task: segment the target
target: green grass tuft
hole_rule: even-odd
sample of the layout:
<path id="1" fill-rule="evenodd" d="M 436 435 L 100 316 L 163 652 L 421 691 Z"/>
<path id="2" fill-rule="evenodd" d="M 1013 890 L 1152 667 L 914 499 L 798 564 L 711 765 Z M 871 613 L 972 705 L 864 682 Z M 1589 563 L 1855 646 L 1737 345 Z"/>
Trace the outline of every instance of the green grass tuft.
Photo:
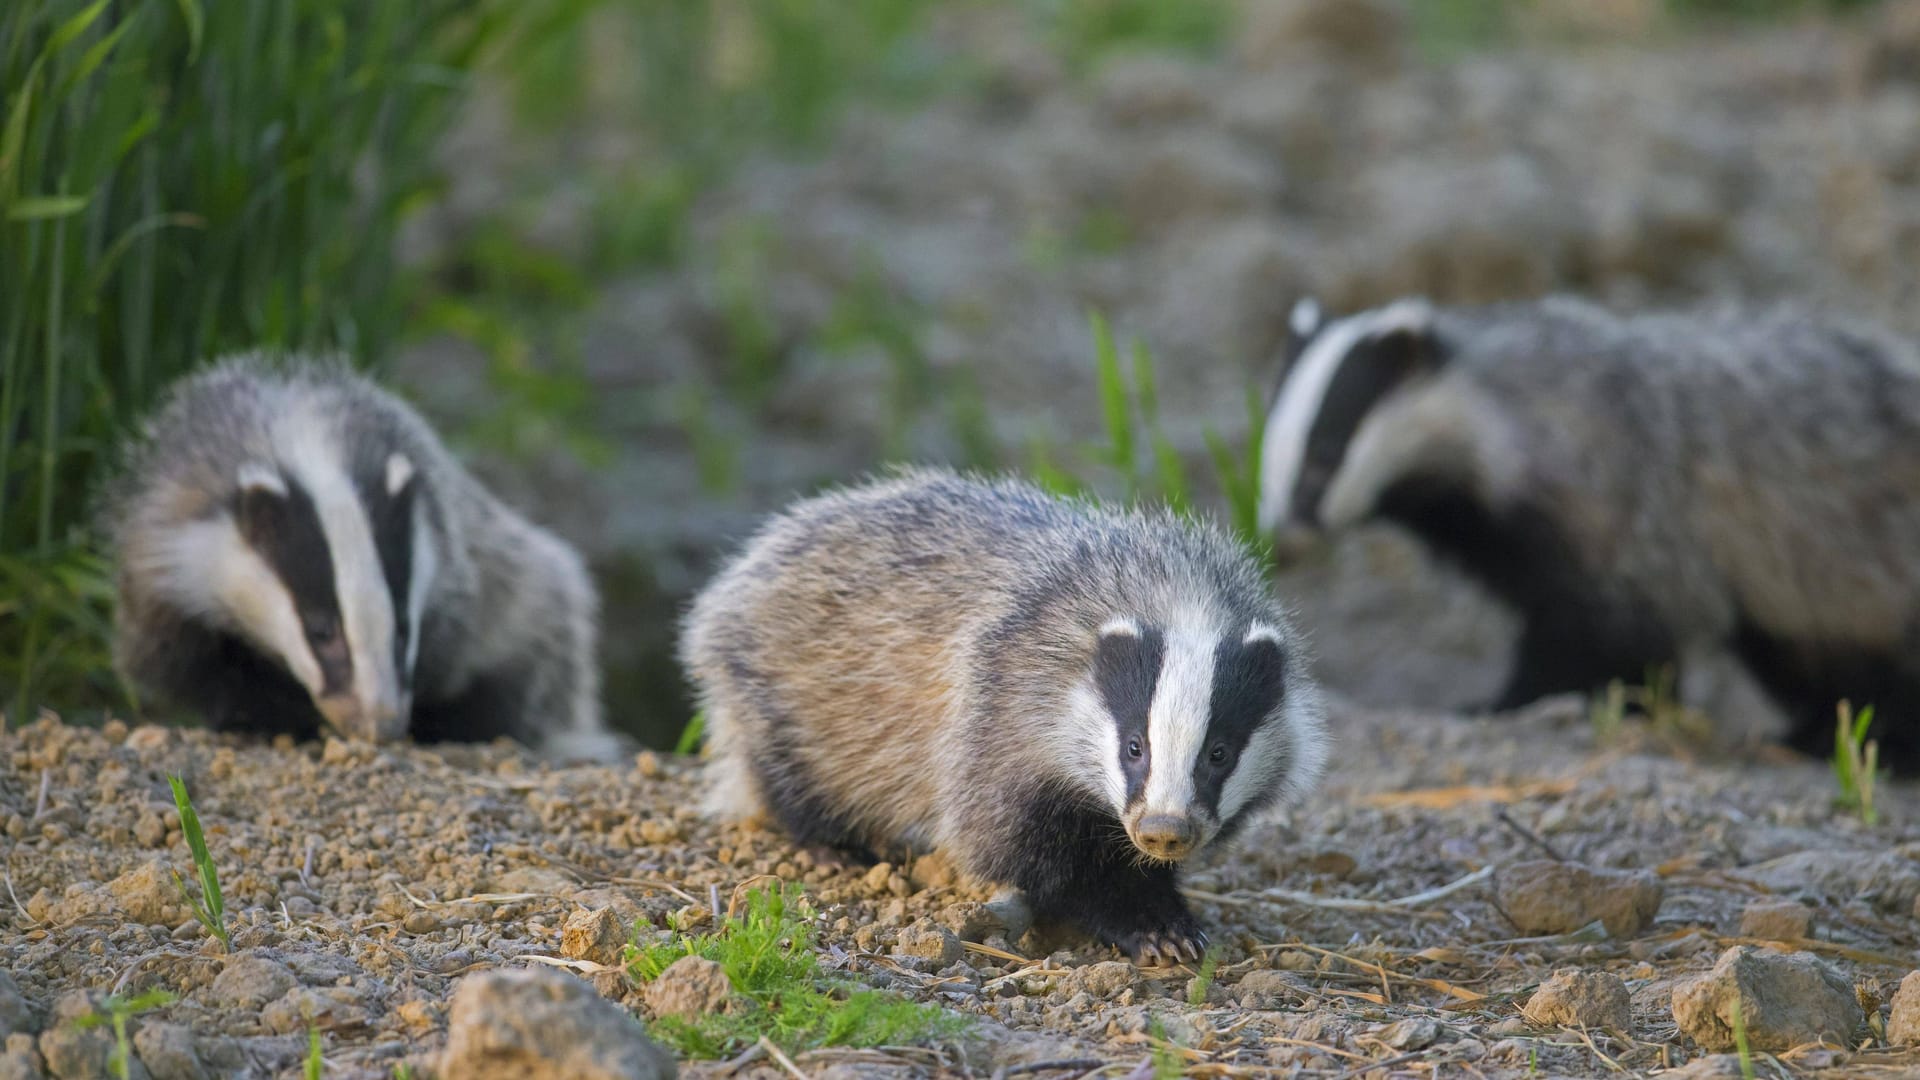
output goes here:
<path id="1" fill-rule="evenodd" d="M 198 899 L 190 893 L 177 873 L 173 873 L 173 880 L 182 898 L 191 908 L 197 920 L 231 952 L 232 942 L 226 923 L 224 904 L 216 869 L 206 845 L 200 823 L 182 779 L 174 776 L 169 778 L 184 837 L 187 841 L 197 872 L 200 894 Z"/>
<path id="2" fill-rule="evenodd" d="M 1189 986 L 1187 1000 L 1190 1006 L 1199 1007 L 1205 1004 L 1207 996 L 1213 984 L 1221 953 L 1218 947 L 1208 949 L 1202 958 L 1198 971 Z"/>
<path id="3" fill-rule="evenodd" d="M 1755 1072 L 1752 1053 L 1750 1048 L 1747 1029 L 1737 993 L 1730 1001 L 1730 1013 L 1729 1020 L 1735 1039 L 1740 1071 L 1744 1080 L 1755 1080 Z"/>
<path id="4" fill-rule="evenodd" d="M 703 710 L 694 714 L 682 730 L 672 752 L 681 755 L 689 755 L 697 753 L 705 737 L 705 715 Z"/>
<path id="5" fill-rule="evenodd" d="M 814 946 L 815 932 L 799 888 L 754 890 L 742 915 L 728 918 L 716 932 L 681 936 L 669 943 L 630 948 L 626 968 L 630 978 L 643 983 L 657 978 L 671 963 L 687 956 L 700 956 L 722 965 L 736 996 L 729 1012 L 692 1019 L 662 1018 L 650 1026 L 650 1034 L 688 1057 L 710 1059 L 733 1054 L 765 1037 L 788 1052 L 823 1046 L 863 1047 L 924 1042 L 959 1034 L 966 1026 L 965 1018 L 882 991 L 851 988 L 822 974 Z"/>
<path id="6" fill-rule="evenodd" d="M 1875 826 L 1879 821 L 1875 799 L 1879 768 L 1877 740 L 1866 738 L 1874 719 L 1875 709 L 1871 704 L 1854 715 L 1850 702 L 1843 701 L 1838 704 L 1835 746 L 1831 764 L 1839 790 L 1837 802 L 1843 809 L 1857 814 L 1864 825 Z"/>
<path id="7" fill-rule="evenodd" d="M 321 1080 L 324 1072 L 324 1064 L 321 1033 L 317 1027 L 310 1027 L 308 1052 L 303 1063 L 303 1080 Z"/>
<path id="8" fill-rule="evenodd" d="M 105 997 L 95 1011 L 74 1021 L 77 1026 L 87 1028 L 110 1024 L 114 1030 L 115 1046 L 108 1058 L 108 1072 L 118 1080 L 128 1080 L 131 1069 L 132 1051 L 128 1022 L 134 1015 L 170 1004 L 176 1000 L 176 995 L 162 988 L 153 988 L 127 999 L 116 995 Z"/>

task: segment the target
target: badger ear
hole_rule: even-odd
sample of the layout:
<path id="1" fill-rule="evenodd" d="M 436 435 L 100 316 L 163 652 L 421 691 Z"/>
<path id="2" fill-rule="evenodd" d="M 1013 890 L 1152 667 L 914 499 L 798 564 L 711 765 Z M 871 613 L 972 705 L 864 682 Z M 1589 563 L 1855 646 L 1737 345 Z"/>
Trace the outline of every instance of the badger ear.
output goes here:
<path id="1" fill-rule="evenodd" d="M 259 462 L 249 461 L 240 465 L 236 471 L 236 486 L 241 495 L 261 494 L 284 498 L 288 493 L 284 479 L 276 468 Z"/>
<path id="2" fill-rule="evenodd" d="M 386 493 L 390 496 L 398 495 L 411 481 L 415 474 L 415 468 L 410 459 L 403 453 L 395 452 L 388 457 L 385 470 Z"/>
<path id="3" fill-rule="evenodd" d="M 1317 299 L 1309 295 L 1297 300 L 1291 310 L 1289 317 L 1289 331 L 1294 338 L 1302 340 L 1309 339 L 1319 331 L 1323 322 L 1323 312 Z"/>

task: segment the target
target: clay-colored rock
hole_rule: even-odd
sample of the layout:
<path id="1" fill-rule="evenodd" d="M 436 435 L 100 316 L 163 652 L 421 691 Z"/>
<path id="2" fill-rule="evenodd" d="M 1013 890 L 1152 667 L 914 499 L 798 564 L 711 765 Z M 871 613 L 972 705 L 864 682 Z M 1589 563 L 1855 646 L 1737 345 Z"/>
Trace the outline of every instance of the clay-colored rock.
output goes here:
<path id="1" fill-rule="evenodd" d="M 970 942 L 979 942 L 996 933 L 1004 933 L 1008 929 L 998 912 L 983 903 L 969 901 L 952 904 L 943 909 L 933 917 L 937 923 L 963 941 Z"/>
<path id="2" fill-rule="evenodd" d="M 5 1037 L 4 1050 L 0 1050 L 0 1080 L 43 1080 L 45 1074 L 34 1036 L 22 1032 Z"/>
<path id="3" fill-rule="evenodd" d="M 563 924 L 560 949 L 563 956 L 609 966 L 618 966 L 629 937 L 627 927 L 613 911 L 603 908 L 595 910 L 578 910 L 569 915 Z"/>
<path id="4" fill-rule="evenodd" d="M 1061 982 L 1061 988 L 1069 997 L 1076 993 L 1085 992 L 1095 999 L 1106 999 L 1116 995 L 1136 981 L 1137 973 L 1133 965 L 1123 961 L 1103 961 L 1078 968 L 1068 973 Z"/>
<path id="5" fill-rule="evenodd" d="M 721 965 L 701 957 L 689 956 L 675 961 L 645 988 L 645 1001 L 655 1016 L 693 1017 L 724 1010 L 730 1001 L 732 989 L 731 984 Z"/>
<path id="6" fill-rule="evenodd" d="M 1891 1009 L 1887 1027 L 1887 1041 L 1892 1044 L 1909 1046 L 1920 1045 L 1920 970 L 1908 974 L 1902 981 L 1891 1002 Z"/>
<path id="7" fill-rule="evenodd" d="M 1763 899 L 1750 902 L 1741 912 L 1740 936 L 1787 942 L 1801 940 L 1811 935 L 1813 911 L 1805 905 L 1788 900 Z"/>
<path id="8" fill-rule="evenodd" d="M 957 962 L 965 952 L 961 941 L 955 934 L 930 920 L 923 918 L 902 930 L 896 939 L 895 954 L 925 962 L 928 967 L 941 968 Z"/>
<path id="9" fill-rule="evenodd" d="M 1674 990 L 1672 1011 L 1681 1031 L 1709 1050 L 1724 1051 L 1737 1047 L 1733 1024 L 1735 1001 L 1752 1050 L 1779 1051 L 1812 1041 L 1846 1046 L 1865 1017 L 1851 983 L 1810 953 L 1779 954 L 1738 945 L 1724 953 L 1711 972 Z"/>
<path id="10" fill-rule="evenodd" d="M 211 1075 L 198 1055 L 195 1040 L 190 1029 L 182 1024 L 151 1021 L 143 1021 L 133 1036 L 133 1044 L 138 1057 L 155 1080 L 207 1080 Z"/>
<path id="11" fill-rule="evenodd" d="M 231 959 L 209 987 L 209 1004 L 245 1010 L 256 1010 L 281 997 L 297 985 L 297 979 L 287 966 L 275 960 L 259 956 L 241 956 Z"/>
<path id="12" fill-rule="evenodd" d="M 1608 870 L 1576 864 L 1541 860 L 1515 864 L 1500 872 L 1496 883 L 1500 907 L 1521 932 L 1531 934 L 1569 933 L 1598 920 L 1613 937 L 1631 937 L 1651 923 L 1665 894 L 1659 879 L 1650 872 Z"/>
<path id="13" fill-rule="evenodd" d="M 466 1080 L 672 1080 L 677 1070 L 671 1056 L 648 1039 L 642 1025 L 630 1014 L 599 997 L 587 983 L 572 976 L 542 969 L 480 972 L 462 979 L 454 991 L 447 1044 L 435 1070 L 441 1076 Z"/>
<path id="14" fill-rule="evenodd" d="M 162 860 L 153 859 L 107 883 L 107 889 L 124 912 L 134 921 L 147 925 L 172 925 L 180 897 Z"/>
<path id="15" fill-rule="evenodd" d="M 1630 994 L 1624 982 L 1612 973 L 1565 968 L 1557 971 L 1539 986 L 1523 1008 L 1522 1015 L 1529 1023 L 1544 1027 L 1587 1028 L 1630 1034 L 1632 1021 Z"/>
<path id="16" fill-rule="evenodd" d="M 1245 974 L 1234 987 L 1235 996 L 1242 1007 L 1248 1009 L 1274 1009 L 1299 1000 L 1302 995 L 1302 987 L 1297 978 L 1284 971 L 1271 969 L 1258 969 Z"/>

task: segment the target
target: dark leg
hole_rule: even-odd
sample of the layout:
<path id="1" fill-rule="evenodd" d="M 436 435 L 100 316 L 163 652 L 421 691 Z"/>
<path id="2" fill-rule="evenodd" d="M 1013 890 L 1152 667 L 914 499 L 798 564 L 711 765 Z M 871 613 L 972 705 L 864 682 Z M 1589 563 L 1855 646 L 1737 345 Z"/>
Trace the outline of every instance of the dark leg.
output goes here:
<path id="1" fill-rule="evenodd" d="M 512 674 L 498 673 L 478 678 L 457 696 L 426 701 L 415 699 L 409 723 L 409 733 L 416 742 L 485 742 L 501 736 L 520 736 L 517 728 L 523 714 L 524 680 Z"/>
<path id="2" fill-rule="evenodd" d="M 1915 738 L 1916 718 L 1920 718 L 1920 671 L 1891 653 L 1856 650 L 1819 649 L 1769 634 L 1746 622 L 1738 628 L 1733 647 L 1743 663 L 1787 714 L 1790 727 L 1783 741 L 1799 753 L 1826 759 L 1834 753 L 1839 701 L 1848 700 L 1856 711 L 1872 705 L 1876 716 L 1867 736 L 1878 741 L 1880 763 L 1905 776 L 1920 772 L 1920 741 Z"/>
<path id="3" fill-rule="evenodd" d="M 1554 693 L 1598 691 L 1616 680 L 1632 686 L 1644 682 L 1651 670 L 1678 663 L 1664 635 L 1644 630 L 1623 633 L 1616 628 L 1619 620 L 1608 619 L 1593 606 L 1572 605 L 1572 611 L 1589 617 L 1568 619 L 1564 609 L 1551 615 L 1530 615 L 1523 628 L 1508 683 L 1492 706 L 1497 712 L 1516 708 Z"/>
<path id="4" fill-rule="evenodd" d="M 1008 847 L 991 854 L 987 877 L 1013 884 L 1025 893 L 1036 917 L 1070 922 L 1104 943 L 1114 945 L 1141 963 L 1201 958 L 1208 939 L 1178 890 L 1175 865 L 1145 862 L 1111 814 L 1068 794 L 1036 792 L 1022 812 L 1009 816 L 1018 827 L 999 833 L 998 841 Z"/>

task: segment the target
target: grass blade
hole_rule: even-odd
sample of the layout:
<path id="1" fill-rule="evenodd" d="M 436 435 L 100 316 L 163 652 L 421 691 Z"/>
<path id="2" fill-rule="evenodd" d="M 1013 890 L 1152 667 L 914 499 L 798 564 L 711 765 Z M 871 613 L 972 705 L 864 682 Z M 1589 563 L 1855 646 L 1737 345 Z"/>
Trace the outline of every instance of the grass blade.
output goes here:
<path id="1" fill-rule="evenodd" d="M 183 780 L 174 776 L 169 778 L 182 830 L 198 873 L 201 895 L 199 901 L 192 897 L 175 873 L 174 878 L 176 886 L 192 908 L 198 920 L 232 952 L 232 943 L 226 925 L 224 903 L 215 866 L 206 846 L 202 829 Z"/>

